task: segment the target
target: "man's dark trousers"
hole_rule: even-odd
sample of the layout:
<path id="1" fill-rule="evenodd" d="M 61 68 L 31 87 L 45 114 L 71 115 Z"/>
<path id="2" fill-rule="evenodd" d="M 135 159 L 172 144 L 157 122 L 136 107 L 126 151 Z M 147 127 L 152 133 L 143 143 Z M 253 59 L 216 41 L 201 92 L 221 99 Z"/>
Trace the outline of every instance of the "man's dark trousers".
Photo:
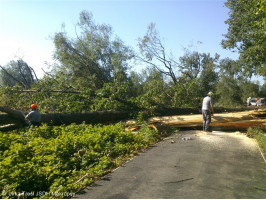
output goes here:
<path id="1" fill-rule="evenodd" d="M 211 112 L 208 110 L 202 110 L 203 118 L 203 131 L 209 131 L 209 126 L 211 122 Z"/>

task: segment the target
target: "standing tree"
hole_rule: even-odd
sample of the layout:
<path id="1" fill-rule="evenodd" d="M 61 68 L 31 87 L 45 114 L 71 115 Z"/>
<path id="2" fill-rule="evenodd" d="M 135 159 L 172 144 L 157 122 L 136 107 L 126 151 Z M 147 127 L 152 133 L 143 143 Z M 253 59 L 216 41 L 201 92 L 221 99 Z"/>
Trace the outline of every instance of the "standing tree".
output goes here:
<path id="1" fill-rule="evenodd" d="M 215 93 L 216 91 L 216 85 L 219 80 L 218 70 L 218 66 L 219 56 L 220 55 L 216 54 L 215 57 L 211 57 L 210 54 L 202 54 L 202 58 L 203 57 L 201 62 L 202 64 L 202 69 L 198 79 L 197 78 L 198 91 L 197 95 L 200 97 L 202 97 L 206 96 L 207 93 L 211 91 Z"/>
<path id="2" fill-rule="evenodd" d="M 247 98 L 252 97 L 259 97 L 260 95 L 259 90 L 260 86 L 259 83 L 255 83 L 248 80 L 240 80 L 239 83 L 240 88 L 240 92 L 237 92 L 240 94 L 241 98 L 242 101 L 244 105 L 245 105 L 244 103 L 247 102 Z M 262 95 L 261 97 L 263 97 Z"/>
<path id="3" fill-rule="evenodd" d="M 218 61 L 219 57 L 219 56 L 217 53 L 213 59 L 210 55 L 210 54 L 195 52 L 191 52 L 187 51 L 184 56 L 183 56 L 179 58 L 180 62 L 179 67 L 182 74 L 189 80 L 194 80 L 198 78 L 203 70 L 216 70 L 216 62 Z"/>
<path id="4" fill-rule="evenodd" d="M 140 61 L 148 64 L 159 72 L 164 78 L 167 77 L 168 79 L 168 83 L 173 85 L 167 94 L 172 100 L 171 104 L 175 107 L 180 107 L 195 106 L 197 107 L 200 100 L 199 98 L 203 94 L 199 91 L 205 92 L 213 88 L 214 82 L 215 84 L 217 80 L 216 63 L 220 56 L 216 54 L 214 58 L 211 57 L 210 54 L 195 52 L 190 52 L 187 48 L 184 55 L 177 60 L 171 55 L 172 54 L 168 55 L 164 46 L 155 27 L 155 24 L 151 23 L 145 36 L 139 39 L 139 45 L 141 56 L 138 57 Z M 198 78 L 202 75 L 200 82 L 198 84 Z M 207 80 L 210 83 L 206 83 Z"/>
<path id="5" fill-rule="evenodd" d="M 220 80 L 217 84 L 216 89 L 217 95 L 219 98 L 219 103 L 220 105 L 225 107 L 238 106 L 242 104 L 241 97 L 241 90 L 239 82 L 239 79 L 241 79 L 241 67 L 238 62 L 235 61 L 228 58 L 227 58 L 220 60 L 220 73 L 219 71 Z"/>
<path id="6" fill-rule="evenodd" d="M 266 83 L 265 83 L 261 86 L 260 90 L 259 95 L 261 97 L 266 97 Z"/>
<path id="7" fill-rule="evenodd" d="M 228 0 L 225 4 L 230 10 L 229 15 L 229 19 L 225 23 L 229 25 L 228 31 L 225 35 L 225 40 L 222 40 L 222 46 L 227 49 L 237 49 L 240 54 L 240 60 L 242 63 L 242 65 L 245 69 L 244 73 L 250 76 L 253 74 L 258 74 L 266 77 L 266 66 L 265 68 L 266 59 L 265 55 L 266 49 L 266 10 L 266 0 Z"/>
<path id="8" fill-rule="evenodd" d="M 148 64 L 156 69 L 157 71 L 171 79 L 175 84 L 178 82 L 178 78 L 175 73 L 175 69 L 178 67 L 178 63 L 174 60 L 172 56 L 167 55 L 166 50 L 155 27 L 155 23 L 151 23 L 148 27 L 147 33 L 146 34 L 143 38 L 139 38 L 139 42 L 138 45 L 140 50 L 141 56 L 137 56 L 139 60 Z"/>
<path id="9" fill-rule="evenodd" d="M 185 55 L 179 58 L 180 62 L 179 68 L 180 66 L 180 70 L 185 76 L 185 77 L 191 80 L 193 80 L 197 78 L 202 69 L 201 67 L 202 67 L 201 59 L 203 58 L 204 54 L 201 54 L 197 52 L 186 52 Z"/>
<path id="10" fill-rule="evenodd" d="M 215 92 L 215 86 L 217 82 L 218 78 L 217 69 L 217 63 L 219 59 L 219 55 L 217 54 L 213 57 L 210 56 L 210 54 L 195 52 L 186 51 L 185 55 L 179 58 L 180 62 L 179 67 L 183 75 L 179 80 L 179 84 L 175 91 L 182 91 L 181 96 L 179 102 L 183 101 L 182 105 L 197 107 L 201 104 L 202 98 L 204 96 L 210 91 Z M 179 89 L 184 88 L 181 90 Z"/>
<path id="11" fill-rule="evenodd" d="M 163 78 L 163 74 L 157 71 L 157 69 L 153 68 L 147 68 L 145 71 L 144 69 L 142 75 L 143 81 L 142 86 L 143 94 L 139 95 L 137 98 L 139 107 L 144 108 L 150 108 L 150 109 L 158 107 L 166 107 L 166 105 L 169 105 L 170 100 L 168 96 L 167 95 L 168 86 L 165 82 Z"/>
<path id="12" fill-rule="evenodd" d="M 54 58 L 60 62 L 57 71 L 57 76 L 65 81 L 70 81 L 76 85 L 82 87 L 88 87 L 98 89 L 102 87 L 105 83 L 117 81 L 124 81 L 126 78 L 126 73 L 128 69 L 128 61 L 133 57 L 133 53 L 131 49 L 123 44 L 123 42 L 118 38 L 112 39 L 112 28 L 108 25 L 98 25 L 93 22 L 92 14 L 85 11 L 80 13 L 80 19 L 77 25 L 80 33 L 76 33 L 76 38 L 72 39 L 67 36 L 66 32 L 62 32 L 56 33 L 54 38 L 55 50 Z"/>
<path id="13" fill-rule="evenodd" d="M 8 65 L 4 67 L 0 66 L 1 67 L 0 76 L 0 85 L 3 86 L 12 86 L 19 85 L 23 87 L 24 88 L 30 88 L 33 83 L 37 81 L 38 81 L 38 79 L 35 72 L 24 60 L 20 59 L 17 61 L 10 61 Z"/>

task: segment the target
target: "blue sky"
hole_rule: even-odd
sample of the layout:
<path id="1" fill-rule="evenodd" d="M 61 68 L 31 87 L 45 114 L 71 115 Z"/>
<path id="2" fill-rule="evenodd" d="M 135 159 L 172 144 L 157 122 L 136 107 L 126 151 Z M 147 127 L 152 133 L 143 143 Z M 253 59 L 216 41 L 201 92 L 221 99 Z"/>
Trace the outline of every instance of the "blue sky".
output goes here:
<path id="1" fill-rule="evenodd" d="M 96 23 L 101 24 L 105 23 L 111 25 L 113 29 L 113 34 L 118 36 L 125 44 L 137 49 L 137 38 L 144 36 L 147 30 L 148 25 L 152 22 L 156 24 L 156 28 L 164 42 L 167 50 L 170 51 L 178 58 L 184 54 L 183 48 L 188 48 L 202 52 L 209 53 L 213 56 L 216 53 L 220 54 L 222 58 L 228 57 L 234 59 L 238 59 L 238 54 L 222 48 L 220 44 L 224 34 L 227 32 L 227 26 L 224 22 L 228 17 L 228 10 L 224 5 L 225 0 L 0 0 L 0 65 L 4 66 L 11 60 L 19 58 L 23 58 L 32 68 L 33 66 L 39 77 L 43 74 L 41 68 L 47 69 L 45 62 L 51 63 L 54 49 L 52 38 L 55 33 L 61 31 L 61 24 L 65 23 L 65 28 L 69 35 L 75 37 L 74 31 L 75 25 L 78 21 L 80 12 L 84 10 L 91 12 Z M 202 44 L 198 44 L 199 40 Z"/>

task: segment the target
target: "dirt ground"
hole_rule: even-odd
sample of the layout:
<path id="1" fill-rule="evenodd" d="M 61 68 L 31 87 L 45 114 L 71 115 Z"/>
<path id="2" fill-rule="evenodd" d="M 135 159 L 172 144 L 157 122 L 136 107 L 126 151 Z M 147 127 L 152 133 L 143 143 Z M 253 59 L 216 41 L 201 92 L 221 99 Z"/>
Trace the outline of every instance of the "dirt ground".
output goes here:
<path id="1" fill-rule="evenodd" d="M 239 132 L 228 132 L 214 131 L 210 133 L 194 130 L 192 131 L 180 131 L 158 143 L 144 152 L 138 155 L 124 165 L 118 168 L 90 187 L 81 192 L 76 198 L 83 199 L 182 199 L 210 199 L 217 199 L 221 198 L 232 199 L 238 198 L 251 199 L 266 199 L 266 183 L 265 162 L 261 154 L 256 141 L 247 137 Z"/>

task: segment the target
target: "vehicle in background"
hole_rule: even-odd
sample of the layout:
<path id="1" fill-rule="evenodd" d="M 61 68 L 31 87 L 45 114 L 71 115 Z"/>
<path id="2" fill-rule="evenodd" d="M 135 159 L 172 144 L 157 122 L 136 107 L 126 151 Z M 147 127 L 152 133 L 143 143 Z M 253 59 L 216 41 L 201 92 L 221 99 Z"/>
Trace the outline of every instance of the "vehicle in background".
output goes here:
<path id="1" fill-rule="evenodd" d="M 262 107 L 260 106 L 265 106 L 265 98 L 261 98 L 256 102 L 256 106 Z"/>
<path id="2" fill-rule="evenodd" d="M 255 107 L 256 106 L 260 107 L 265 106 L 265 98 L 252 98 L 250 101 L 250 107 Z"/>
<path id="3" fill-rule="evenodd" d="M 252 107 L 258 105 L 256 104 L 257 100 L 256 98 L 252 98 L 250 101 L 250 106 Z"/>

